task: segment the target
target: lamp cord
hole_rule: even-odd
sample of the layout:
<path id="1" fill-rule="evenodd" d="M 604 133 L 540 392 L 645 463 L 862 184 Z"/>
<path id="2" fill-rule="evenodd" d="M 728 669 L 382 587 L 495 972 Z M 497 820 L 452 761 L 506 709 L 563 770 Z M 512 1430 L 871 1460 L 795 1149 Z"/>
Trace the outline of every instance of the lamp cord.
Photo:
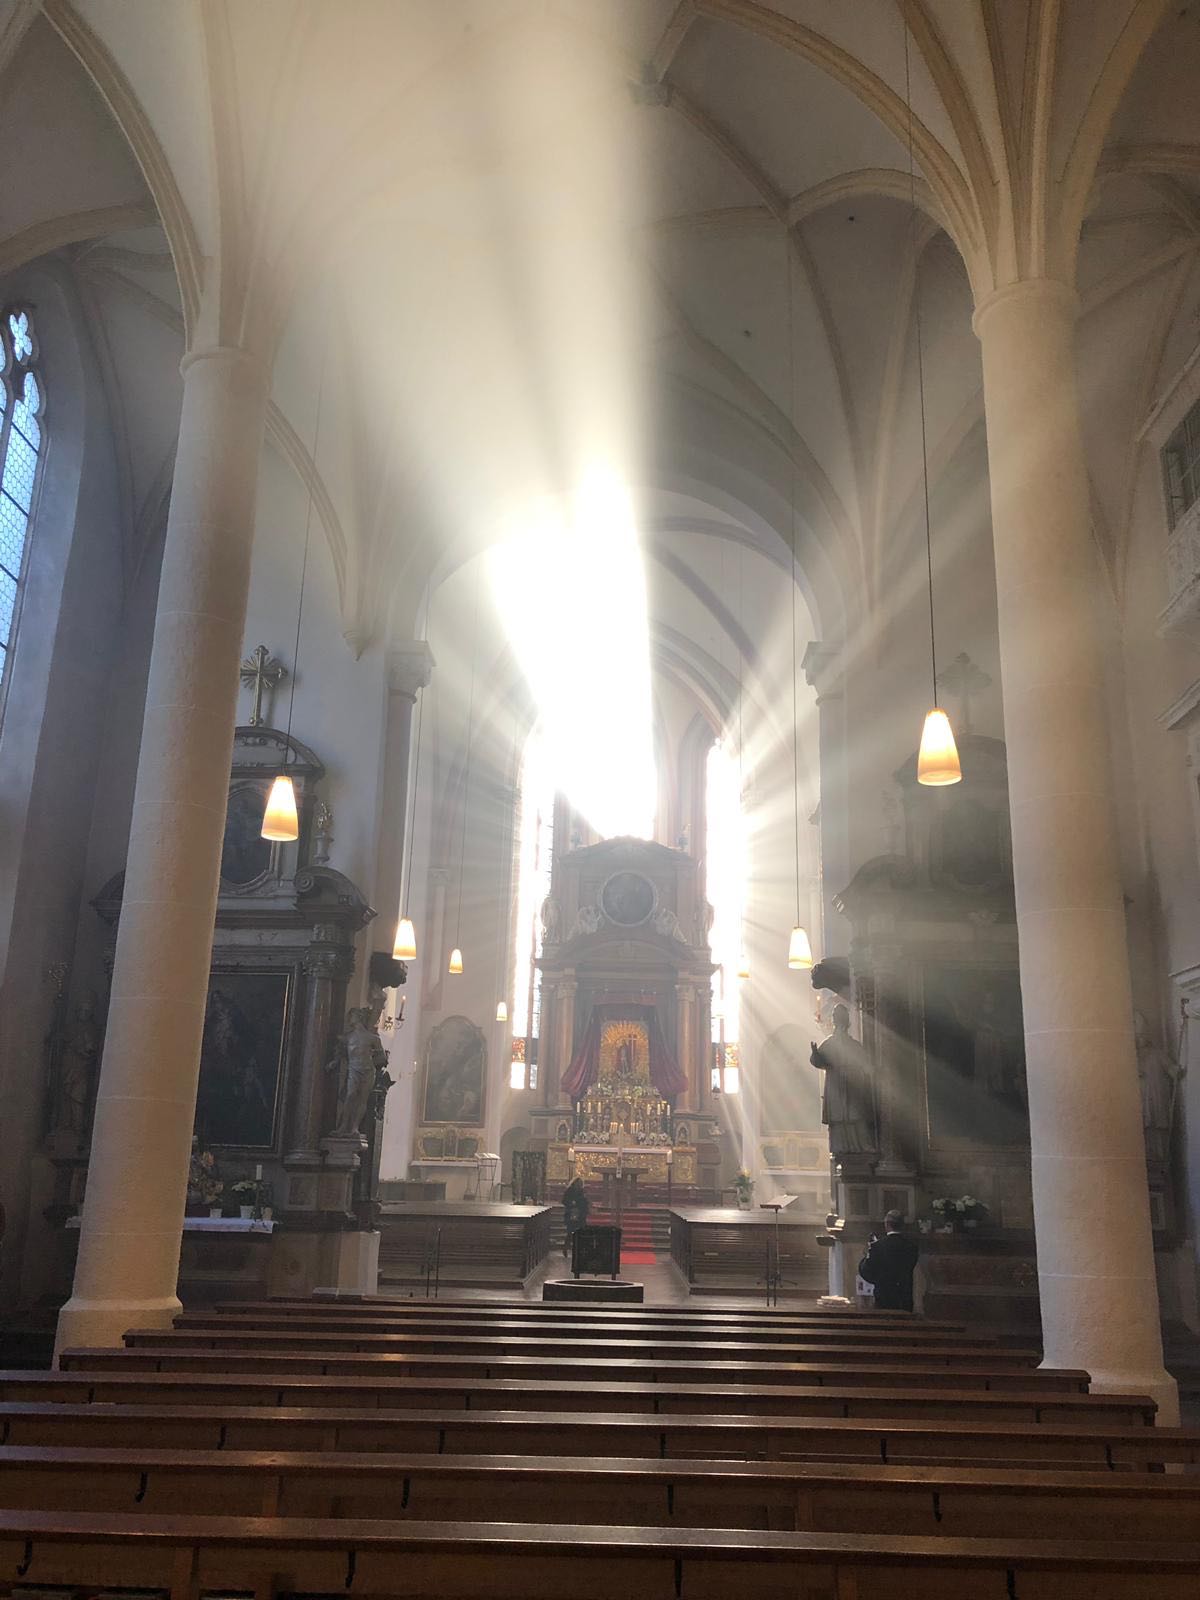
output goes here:
<path id="1" fill-rule="evenodd" d="M 424 688 L 418 689 L 419 701 L 417 711 L 416 748 L 415 752 L 409 824 L 406 841 L 407 867 L 402 861 L 402 915 L 407 915 L 409 910 L 408 899 L 411 888 L 411 876 L 415 829 L 415 823 L 421 750 L 421 738 L 423 722 Z M 432 591 L 427 589 L 423 641 L 429 650 Z"/>
<path id="2" fill-rule="evenodd" d="M 933 706 L 938 704 L 930 506 L 922 324 L 917 235 L 917 210 L 915 190 L 914 144 L 909 41 L 909 0 L 904 0 L 902 12 L 904 28 L 905 96 L 907 108 L 910 197 L 911 241 L 913 265 L 913 296 L 918 377 L 923 493 L 927 563 L 930 644 Z"/>
<path id="3" fill-rule="evenodd" d="M 796 467 L 794 439 L 787 440 L 791 471 L 791 632 L 792 654 L 793 755 L 794 842 L 796 925 L 800 926 L 800 851 L 797 670 L 796 559 L 797 529 L 796 502 Z M 784 237 L 785 249 L 787 337 L 789 358 L 789 422 L 794 435 L 795 431 L 795 356 L 792 264 L 791 259 L 790 224 L 785 221 Z"/>
<path id="4" fill-rule="evenodd" d="M 307 567 L 309 554 L 314 496 L 314 480 L 316 475 L 323 405 L 323 396 L 328 356 L 329 340 L 327 332 L 324 343 L 318 380 L 311 462 L 311 475 L 309 480 L 304 539 L 293 656 L 293 663 L 283 765 L 286 770 L 289 757 L 292 753 L 291 736 L 299 658 L 299 653 Z"/>
<path id="5" fill-rule="evenodd" d="M 461 921 L 469 799 L 470 795 L 471 761 L 479 613 L 480 579 L 483 563 L 481 556 L 477 561 L 474 588 L 470 683 L 466 740 L 463 806 L 455 947 L 461 949 Z"/>

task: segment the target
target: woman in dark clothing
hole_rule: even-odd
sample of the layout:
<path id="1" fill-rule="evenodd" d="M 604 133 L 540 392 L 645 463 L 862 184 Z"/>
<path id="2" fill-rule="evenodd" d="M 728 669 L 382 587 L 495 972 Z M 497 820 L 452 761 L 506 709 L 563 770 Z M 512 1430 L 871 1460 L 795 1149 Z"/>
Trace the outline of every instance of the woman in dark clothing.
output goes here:
<path id="1" fill-rule="evenodd" d="M 563 1250 L 564 1257 L 569 1254 L 572 1236 L 576 1230 L 586 1225 L 589 1208 L 589 1201 L 582 1179 L 576 1176 L 566 1188 L 563 1195 L 564 1223 L 565 1228 Z"/>

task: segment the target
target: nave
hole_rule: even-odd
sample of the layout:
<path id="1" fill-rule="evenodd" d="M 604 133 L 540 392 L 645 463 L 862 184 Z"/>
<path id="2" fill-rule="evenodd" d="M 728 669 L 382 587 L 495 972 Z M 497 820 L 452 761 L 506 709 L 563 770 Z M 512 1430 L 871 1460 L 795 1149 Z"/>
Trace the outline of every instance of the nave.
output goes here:
<path id="1" fill-rule="evenodd" d="M 1144 1396 L 1093 1392 L 1086 1371 L 1040 1367 L 1038 1349 L 953 1323 L 880 1312 L 657 1306 L 558 1306 L 528 1302 L 319 1297 L 235 1303 L 180 1315 L 169 1329 L 129 1330 L 121 1348 L 63 1350 L 58 1371 L 0 1372 L 0 1592 L 6 1597 L 151 1597 L 155 1600 L 328 1600 L 329 1596 L 616 1600 L 712 1600 L 737 1593 L 821 1600 L 922 1596 L 1074 1600 L 1192 1600 L 1200 1580 L 1200 1429 L 1154 1426 L 1156 1405 Z"/>

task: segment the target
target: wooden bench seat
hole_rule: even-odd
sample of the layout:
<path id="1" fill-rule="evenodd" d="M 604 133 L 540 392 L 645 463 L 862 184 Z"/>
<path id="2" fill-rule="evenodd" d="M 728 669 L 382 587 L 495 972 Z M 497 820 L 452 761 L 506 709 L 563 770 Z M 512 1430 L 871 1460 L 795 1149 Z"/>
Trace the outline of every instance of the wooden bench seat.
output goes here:
<path id="1" fill-rule="evenodd" d="M 334 1407 L 188 1406 L 0 1401 L 0 1444 L 66 1446 L 105 1444 L 123 1448 L 384 1450 L 444 1453 L 611 1455 L 759 1460 L 836 1459 L 894 1462 L 1023 1464 L 1044 1463 L 1147 1468 L 1169 1464 L 1200 1465 L 1200 1430 L 1047 1421 L 1032 1427 L 1023 1422 L 825 1417 L 763 1417 L 556 1411 Z"/>
<path id="2" fill-rule="evenodd" d="M 572 1380 L 501 1378 L 469 1380 L 440 1377 L 408 1380 L 387 1390 L 387 1405 L 419 1409 L 460 1408 L 468 1410 L 525 1409 L 575 1411 L 582 1409 L 627 1412 L 784 1416 L 840 1416 L 1022 1419 L 1028 1421 L 1096 1421 L 1099 1425 L 1152 1426 L 1157 1406 L 1151 1399 L 1130 1395 L 1065 1393 L 1038 1389 L 1036 1385 L 1017 1392 L 984 1391 L 966 1386 L 951 1390 L 923 1389 L 916 1386 L 886 1388 L 702 1383 L 696 1384 L 590 1380 L 583 1386 Z"/>
<path id="3" fill-rule="evenodd" d="M 450 1600 L 523 1600 L 569 1594 L 576 1600 L 719 1600 L 726 1600 L 733 1587 L 766 1600 L 837 1596 L 837 1600 L 951 1600 L 1013 1600 L 1193 1600 L 1200 1569 L 1200 1546 L 1056 1540 L 998 1540 L 579 1525 L 433 1522 L 131 1515 L 0 1510 L 0 1583 L 125 1585 L 160 1589 L 174 1600 L 195 1600 L 214 1585 L 252 1586 L 257 1600 L 277 1594 L 385 1596 L 398 1600 L 434 1594 Z"/>
<path id="4" fill-rule="evenodd" d="M 652 1385 L 747 1386 L 765 1390 L 790 1387 L 957 1390 L 1003 1393 L 1086 1394 L 1087 1374 L 1046 1370 L 964 1374 L 940 1368 L 825 1368 L 800 1364 L 779 1367 L 756 1364 L 664 1364 L 649 1367 L 634 1361 L 602 1364 L 583 1362 L 541 1363 L 526 1357 L 495 1358 L 492 1362 L 455 1358 L 363 1357 L 350 1373 L 340 1376 L 294 1368 L 298 1358 L 287 1356 L 287 1371 L 231 1372 L 225 1357 L 217 1367 L 201 1352 L 180 1352 L 160 1359 L 151 1351 L 128 1352 L 72 1352 L 66 1369 L 29 1372 L 0 1370 L 0 1399 L 116 1399 L 160 1396 L 179 1404 L 189 1395 L 202 1402 L 206 1394 L 217 1390 L 243 1404 L 319 1403 L 321 1394 L 338 1395 L 326 1403 L 374 1405 L 388 1403 L 387 1397 L 419 1380 L 512 1378 L 566 1384 L 581 1394 L 595 1381 L 643 1382 Z"/>
<path id="5" fill-rule="evenodd" d="M 892 1363 L 902 1359 L 951 1364 L 978 1353 L 999 1364 L 1036 1366 L 1039 1358 L 1036 1350 L 998 1350 L 982 1341 L 909 1342 L 904 1335 L 868 1341 L 830 1341 L 798 1337 L 775 1343 L 757 1344 L 738 1340 L 678 1341 L 632 1338 L 562 1340 L 501 1334 L 469 1336 L 333 1331 L 306 1332 L 215 1327 L 211 1328 L 133 1329 L 123 1337 L 128 1348 L 167 1347 L 219 1350 L 238 1349 L 306 1350 L 517 1355 L 580 1355 L 597 1359 L 626 1356 L 653 1359 L 685 1359 L 703 1352 L 715 1359 L 762 1360 L 798 1360 L 813 1354 L 858 1360 Z"/>
<path id="6" fill-rule="evenodd" d="M 701 1309 L 688 1306 L 606 1305 L 601 1303 L 465 1301 L 368 1298 L 306 1298 L 218 1302 L 205 1313 L 232 1316 L 318 1316 L 326 1320 L 350 1317 L 423 1324 L 481 1322 L 494 1326 L 523 1322 L 551 1321 L 626 1328 L 633 1325 L 658 1328 L 664 1326 L 698 1331 L 728 1327 L 774 1329 L 802 1328 L 853 1329 L 919 1328 L 940 1333 L 968 1332 L 965 1322 L 926 1319 L 907 1312 L 808 1311 L 780 1312 L 770 1308 Z"/>
<path id="7" fill-rule="evenodd" d="M 11 1447 L 0 1448 L 0 1507 L 184 1514 L 202 1505 L 206 1514 L 466 1520 L 484 1505 L 490 1520 L 578 1522 L 584 1518 L 627 1525 L 770 1528 L 780 1531 L 912 1533 L 933 1537 L 1092 1537 L 1166 1541 L 1200 1541 L 1200 1476 L 1016 1469 L 887 1466 L 849 1463 L 682 1461 L 612 1458 L 591 1462 L 569 1457 L 449 1456 L 378 1453 Z"/>
<path id="8" fill-rule="evenodd" d="M 497 1321 L 482 1319 L 393 1318 L 384 1316 L 330 1317 L 319 1314 L 264 1312 L 220 1313 L 189 1312 L 174 1318 L 174 1328 L 187 1331 L 201 1330 L 312 1333 L 321 1335 L 363 1333 L 421 1337 L 532 1338 L 557 1345 L 567 1342 L 582 1343 L 629 1338 L 686 1342 L 693 1348 L 715 1342 L 738 1342 L 773 1346 L 810 1341 L 817 1334 L 823 1344 L 836 1343 L 850 1349 L 865 1343 L 873 1347 L 892 1340 L 898 1347 L 925 1342 L 974 1349 L 1001 1348 L 984 1340 L 968 1344 L 964 1336 L 947 1330 L 936 1333 L 926 1341 L 917 1336 L 914 1325 L 895 1330 L 857 1330 L 851 1339 L 811 1326 L 784 1329 L 738 1324 L 693 1330 L 686 1325 L 657 1323 L 627 1328 L 592 1322 L 513 1318 Z"/>

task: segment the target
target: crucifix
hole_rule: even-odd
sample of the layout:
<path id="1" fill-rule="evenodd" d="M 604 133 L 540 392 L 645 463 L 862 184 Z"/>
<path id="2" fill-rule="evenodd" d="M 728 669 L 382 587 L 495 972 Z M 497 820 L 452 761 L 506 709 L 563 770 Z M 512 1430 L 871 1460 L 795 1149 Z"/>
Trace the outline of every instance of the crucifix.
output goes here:
<path id="1" fill-rule="evenodd" d="M 248 725 L 254 727 L 263 726 L 263 698 L 265 689 L 274 689 L 286 675 L 287 670 L 281 663 L 271 656 L 266 646 L 260 644 L 240 666 L 240 679 L 245 686 L 253 688 L 254 694 L 253 703 Z"/>
<path id="2" fill-rule="evenodd" d="M 958 731 L 963 734 L 971 733 L 971 697 L 989 687 L 992 681 L 989 675 L 976 665 L 965 652 L 960 652 L 946 669 L 938 675 L 938 681 L 948 692 L 959 695 Z"/>

